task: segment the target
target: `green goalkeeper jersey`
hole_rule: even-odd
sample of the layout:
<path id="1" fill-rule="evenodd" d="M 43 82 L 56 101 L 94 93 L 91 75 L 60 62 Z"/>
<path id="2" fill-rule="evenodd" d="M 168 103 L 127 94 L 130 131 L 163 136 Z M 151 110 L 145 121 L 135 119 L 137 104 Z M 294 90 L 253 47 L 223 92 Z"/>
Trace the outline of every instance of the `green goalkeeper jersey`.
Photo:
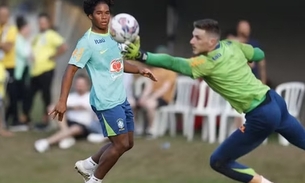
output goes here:
<path id="1" fill-rule="evenodd" d="M 245 113 L 250 111 L 260 104 L 265 98 L 266 93 L 270 88 L 264 84 L 254 76 L 248 63 L 249 60 L 259 61 L 263 59 L 264 53 L 260 50 L 249 45 L 229 40 L 224 40 L 219 42 L 219 44 L 215 50 L 205 55 L 201 55 L 187 59 L 185 58 L 175 57 L 165 54 L 159 54 L 147 53 L 147 58 L 146 62 L 147 64 L 172 70 L 194 78 L 203 78 L 206 83 L 215 91 L 218 93 L 228 101 L 234 109 L 240 113 L 244 112 Z"/>

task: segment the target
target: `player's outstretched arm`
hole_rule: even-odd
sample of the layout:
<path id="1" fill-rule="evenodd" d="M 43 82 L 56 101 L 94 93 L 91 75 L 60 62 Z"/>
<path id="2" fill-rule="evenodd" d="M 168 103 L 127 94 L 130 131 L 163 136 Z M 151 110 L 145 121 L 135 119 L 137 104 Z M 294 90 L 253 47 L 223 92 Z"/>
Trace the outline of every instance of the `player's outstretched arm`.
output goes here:
<path id="1" fill-rule="evenodd" d="M 190 63 L 190 59 L 183 58 L 179 57 L 174 57 L 170 55 L 166 54 L 158 54 L 147 52 L 145 53 L 141 53 L 143 54 L 142 57 L 136 59 L 139 61 L 144 62 L 144 63 L 152 66 L 159 67 L 177 72 L 178 73 L 188 76 L 193 77 L 192 70 Z"/>
<path id="2" fill-rule="evenodd" d="M 60 97 L 58 102 L 55 107 L 49 114 L 49 115 L 53 115 L 53 118 L 56 118 L 58 115 L 58 120 L 61 121 L 62 121 L 64 114 L 65 113 L 67 109 L 67 105 L 66 105 L 68 97 L 72 83 L 74 76 L 78 69 L 78 67 L 74 65 L 69 64 L 66 69 L 65 73 L 62 80 Z"/>
<path id="3" fill-rule="evenodd" d="M 157 79 L 154 75 L 149 69 L 140 67 L 133 64 L 128 61 L 124 60 L 124 72 L 126 73 L 139 74 L 145 77 L 149 78 L 154 81 L 157 81 Z"/>

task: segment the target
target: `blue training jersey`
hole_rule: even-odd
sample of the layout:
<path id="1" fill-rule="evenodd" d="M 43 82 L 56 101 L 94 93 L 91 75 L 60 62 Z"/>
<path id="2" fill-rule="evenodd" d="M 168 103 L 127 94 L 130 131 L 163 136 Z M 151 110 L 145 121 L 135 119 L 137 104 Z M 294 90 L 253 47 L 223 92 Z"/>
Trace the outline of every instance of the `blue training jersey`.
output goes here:
<path id="1" fill-rule="evenodd" d="M 90 28 L 78 42 L 76 47 L 70 59 L 69 63 L 76 66 L 80 68 L 84 68 L 85 67 L 90 77 L 92 82 L 92 86 L 90 94 L 90 104 L 98 110 L 103 110 L 110 109 L 118 105 L 123 103 L 126 99 L 126 92 L 124 87 L 123 78 L 124 67 L 123 58 L 119 46 L 117 42 L 113 40 L 110 34 L 100 34 L 92 32 Z"/>

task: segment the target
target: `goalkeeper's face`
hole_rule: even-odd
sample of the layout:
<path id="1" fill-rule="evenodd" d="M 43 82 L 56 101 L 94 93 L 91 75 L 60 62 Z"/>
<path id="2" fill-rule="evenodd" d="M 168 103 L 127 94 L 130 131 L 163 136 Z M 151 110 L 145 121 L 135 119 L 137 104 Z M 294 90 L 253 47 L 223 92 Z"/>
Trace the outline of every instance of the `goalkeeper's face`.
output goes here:
<path id="1" fill-rule="evenodd" d="M 214 35 L 210 33 L 205 30 L 197 28 L 194 28 L 193 32 L 193 36 L 190 42 L 191 45 L 193 50 L 193 54 L 198 55 L 200 54 L 209 52 L 213 50 L 218 41 L 218 40 Z"/>
<path id="2" fill-rule="evenodd" d="M 111 16 L 109 6 L 107 4 L 103 3 L 99 3 L 95 8 L 92 15 L 89 16 L 89 17 L 91 20 L 93 25 L 99 29 L 102 30 L 108 30 L 108 26 L 110 19 Z"/>

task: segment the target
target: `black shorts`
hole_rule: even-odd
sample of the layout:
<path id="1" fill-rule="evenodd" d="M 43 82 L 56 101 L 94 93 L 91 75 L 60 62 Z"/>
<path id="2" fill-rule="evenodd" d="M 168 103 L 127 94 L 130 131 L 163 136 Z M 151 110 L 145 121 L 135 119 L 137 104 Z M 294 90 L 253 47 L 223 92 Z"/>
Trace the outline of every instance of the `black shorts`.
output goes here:
<path id="1" fill-rule="evenodd" d="M 160 107 L 168 105 L 168 101 L 167 103 L 164 99 L 161 98 L 158 98 L 157 101 L 158 101 L 158 105 L 156 106 Z"/>
<path id="2" fill-rule="evenodd" d="M 77 122 L 69 120 L 67 120 L 67 124 L 69 128 L 70 127 L 76 125 L 82 128 L 82 130 L 83 134 L 75 136 L 77 138 L 86 138 L 89 134 L 90 133 L 86 126 Z"/>

